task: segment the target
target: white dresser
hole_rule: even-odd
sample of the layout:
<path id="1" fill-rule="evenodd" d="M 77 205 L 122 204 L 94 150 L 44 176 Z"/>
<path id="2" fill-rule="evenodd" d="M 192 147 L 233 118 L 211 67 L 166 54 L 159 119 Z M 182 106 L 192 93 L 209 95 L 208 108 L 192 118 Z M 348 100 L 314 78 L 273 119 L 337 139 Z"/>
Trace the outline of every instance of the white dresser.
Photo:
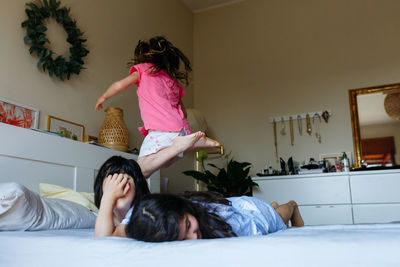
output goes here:
<path id="1" fill-rule="evenodd" d="M 288 202 L 290 200 L 294 200 L 299 204 L 300 210 L 306 225 L 339 224 L 378 223 L 400 221 L 400 169 L 395 170 L 373 171 L 364 171 L 344 173 L 331 173 L 304 175 L 253 177 L 252 179 L 259 184 L 259 188 L 256 187 L 253 192 L 254 196 L 269 202 L 275 201 L 280 204 Z"/>

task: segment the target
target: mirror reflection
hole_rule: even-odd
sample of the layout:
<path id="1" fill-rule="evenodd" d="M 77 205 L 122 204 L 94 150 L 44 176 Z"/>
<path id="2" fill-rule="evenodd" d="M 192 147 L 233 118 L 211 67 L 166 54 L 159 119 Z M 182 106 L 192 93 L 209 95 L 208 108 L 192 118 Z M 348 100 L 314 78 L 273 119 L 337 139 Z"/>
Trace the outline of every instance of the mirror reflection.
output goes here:
<path id="1" fill-rule="evenodd" d="M 400 84 L 393 85 L 349 90 L 351 112 L 352 114 L 353 137 L 356 163 L 356 167 L 377 168 L 399 167 L 400 153 Z"/>
<path id="2" fill-rule="evenodd" d="M 396 120 L 388 115 L 384 107 L 385 98 L 389 95 L 380 91 L 380 93 L 366 94 L 357 96 L 358 109 L 359 113 L 360 134 L 361 144 L 361 157 L 365 165 L 370 166 L 392 166 L 396 165 L 396 159 L 400 159 L 398 156 L 398 151 L 400 151 L 400 121 Z"/>

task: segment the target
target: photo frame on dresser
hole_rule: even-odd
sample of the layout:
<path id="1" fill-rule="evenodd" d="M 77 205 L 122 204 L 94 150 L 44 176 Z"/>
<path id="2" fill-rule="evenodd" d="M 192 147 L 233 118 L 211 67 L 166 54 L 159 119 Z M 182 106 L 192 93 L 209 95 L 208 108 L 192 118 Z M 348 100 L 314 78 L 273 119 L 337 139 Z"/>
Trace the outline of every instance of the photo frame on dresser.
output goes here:
<path id="1" fill-rule="evenodd" d="M 38 129 L 39 117 L 39 109 L 22 104 L 0 97 L 0 122 L 20 127 L 27 128 Z"/>
<path id="2" fill-rule="evenodd" d="M 335 164 L 338 160 L 340 162 L 343 158 L 343 152 L 338 152 L 338 153 L 320 154 L 319 156 L 319 160 L 322 161 L 328 161 L 330 167 L 331 166 L 335 166 Z M 349 151 L 344 151 L 349 159 L 349 162 L 352 163 L 352 153 Z"/>
<path id="3" fill-rule="evenodd" d="M 69 121 L 56 117 L 48 115 L 47 126 L 47 131 L 58 133 L 67 138 L 78 141 L 84 141 L 84 125 Z"/>

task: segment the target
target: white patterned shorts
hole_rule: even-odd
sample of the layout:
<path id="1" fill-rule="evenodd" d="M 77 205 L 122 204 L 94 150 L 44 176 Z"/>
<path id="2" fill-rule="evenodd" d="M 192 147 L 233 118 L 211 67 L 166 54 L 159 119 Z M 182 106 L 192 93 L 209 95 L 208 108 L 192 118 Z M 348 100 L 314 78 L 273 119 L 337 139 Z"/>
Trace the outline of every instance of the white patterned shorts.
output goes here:
<path id="1" fill-rule="evenodd" d="M 174 139 L 178 136 L 183 136 L 187 135 L 187 134 L 184 128 L 179 132 L 170 132 L 155 130 L 149 130 L 148 134 L 145 138 L 141 146 L 140 150 L 139 157 L 143 157 L 152 154 L 156 153 L 162 149 L 163 149 L 172 145 Z M 182 157 L 183 157 L 183 153 L 181 153 L 177 156 Z"/>

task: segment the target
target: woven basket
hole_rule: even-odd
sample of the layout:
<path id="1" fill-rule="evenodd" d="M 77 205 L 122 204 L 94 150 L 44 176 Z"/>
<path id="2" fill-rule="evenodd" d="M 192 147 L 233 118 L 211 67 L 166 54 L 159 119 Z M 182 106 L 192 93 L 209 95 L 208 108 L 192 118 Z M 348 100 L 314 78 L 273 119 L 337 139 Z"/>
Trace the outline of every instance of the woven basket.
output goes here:
<path id="1" fill-rule="evenodd" d="M 107 147 L 120 151 L 127 151 L 129 147 L 129 133 L 127 128 L 123 120 L 123 110 L 119 108 L 111 107 L 105 110 L 106 113 L 104 122 L 100 129 L 98 137 L 98 143 Z"/>
<path id="2" fill-rule="evenodd" d="M 398 93 L 392 93 L 386 96 L 384 102 L 384 106 L 387 114 L 392 118 L 396 120 L 400 120 L 400 92 L 396 92 Z"/>

